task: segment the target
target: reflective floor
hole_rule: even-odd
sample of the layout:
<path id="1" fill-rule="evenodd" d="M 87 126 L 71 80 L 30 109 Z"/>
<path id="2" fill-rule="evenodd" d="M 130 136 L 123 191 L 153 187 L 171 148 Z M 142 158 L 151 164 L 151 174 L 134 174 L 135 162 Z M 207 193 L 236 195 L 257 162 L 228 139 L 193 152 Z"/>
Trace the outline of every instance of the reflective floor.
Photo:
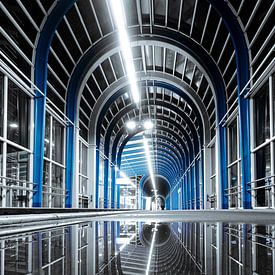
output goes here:
<path id="1" fill-rule="evenodd" d="M 1 249 L 0 254 L 0 274 L 126 274 L 244 274 L 275 274 L 275 225 L 238 224 L 226 223 L 186 223 L 182 222 L 164 223 L 132 221 L 95 221 L 63 226 L 39 231 L 11 235 L 0 238 Z"/>

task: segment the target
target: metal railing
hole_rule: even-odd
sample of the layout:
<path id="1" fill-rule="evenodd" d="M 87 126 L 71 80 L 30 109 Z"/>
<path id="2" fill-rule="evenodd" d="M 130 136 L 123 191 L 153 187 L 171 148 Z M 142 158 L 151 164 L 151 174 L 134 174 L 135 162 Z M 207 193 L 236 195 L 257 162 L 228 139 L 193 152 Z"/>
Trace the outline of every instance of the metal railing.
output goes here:
<path id="1" fill-rule="evenodd" d="M 0 177 L 0 205 L 3 207 L 9 207 L 28 206 L 31 200 L 32 200 L 33 194 L 35 192 L 34 187 L 38 184 L 31 182 L 29 182 L 25 180 L 20 180 L 20 179 L 1 176 Z"/>
<path id="2" fill-rule="evenodd" d="M 265 207 L 271 208 L 272 206 L 272 198 L 274 195 L 275 194 L 273 190 L 275 186 L 275 183 L 272 183 L 272 179 L 275 178 L 275 175 L 271 175 L 258 179 L 254 180 L 248 183 L 249 186 L 250 184 L 250 189 L 247 190 L 250 191 L 252 196 L 253 196 L 256 201 L 256 203 L 258 202 L 257 199 L 259 195 L 258 192 L 262 190 L 264 190 L 265 194 L 264 198 L 265 200 L 265 205 L 260 205 L 261 207 Z M 263 184 L 259 186 L 256 186 L 254 185 L 262 182 Z"/>
<path id="3" fill-rule="evenodd" d="M 238 195 L 242 193 L 242 186 L 238 185 L 234 186 L 232 186 L 228 188 L 225 189 L 226 194 L 224 195 L 228 197 L 229 201 L 229 207 L 233 208 L 238 208 L 239 206 L 239 202 L 240 196 Z"/>

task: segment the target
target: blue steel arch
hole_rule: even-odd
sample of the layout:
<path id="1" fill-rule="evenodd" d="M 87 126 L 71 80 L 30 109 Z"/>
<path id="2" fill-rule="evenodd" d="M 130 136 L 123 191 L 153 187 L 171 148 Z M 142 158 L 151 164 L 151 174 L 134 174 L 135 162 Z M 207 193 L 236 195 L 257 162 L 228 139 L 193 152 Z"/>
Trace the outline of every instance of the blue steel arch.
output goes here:
<path id="1" fill-rule="evenodd" d="M 100 127 L 104 116 L 106 111 L 109 106 L 109 104 L 105 104 L 105 105 L 99 116 L 99 120 L 97 126 L 97 138 L 96 143 L 98 148 L 101 140 L 98 138 L 100 131 Z M 108 145 L 110 140 L 112 129 L 115 124 L 117 120 L 113 120 L 113 126 L 110 125 L 106 134 L 107 138 L 105 141 L 104 149 L 104 153 L 107 157 L 109 154 L 109 147 Z M 99 165 L 98 167 L 99 159 L 99 152 L 97 152 L 96 161 L 97 161 L 96 172 L 96 203 L 98 200 L 98 192 L 99 172 Z M 105 204 L 107 204 L 108 184 L 108 178 L 109 177 L 105 176 L 104 181 L 104 188 Z M 187 154 L 190 159 L 190 155 L 194 155 L 193 150 L 193 143 L 187 138 L 188 145 L 190 150 L 185 151 L 191 153 Z M 108 160 L 104 160 L 104 171 L 105 175 L 109 175 L 109 165 Z M 117 94 L 123 95 L 122 90 L 126 89 L 126 91 L 128 91 L 127 87 L 124 87 L 116 92 L 113 96 Z M 168 118 L 166 118 L 162 118 L 172 123 L 176 123 Z M 128 111 L 129 106 L 127 106 L 122 113 L 124 112 L 127 113 Z M 115 184 L 114 179 L 112 179 L 112 189 L 114 188 Z M 193 132 L 194 137 L 197 137 L 196 132 L 194 127 L 193 126 L 194 134 Z M 110 103 L 114 101 L 113 97 L 109 99 Z M 114 172 L 112 171 L 111 170 L 111 174 L 112 178 L 114 176 Z M 111 159 L 112 163 L 114 163 L 116 159 Z M 112 202 L 114 199 L 114 195 L 112 195 Z M 185 116 L 183 111 L 181 115 Z M 120 136 L 123 134 L 120 130 Z M 112 152 L 112 156 L 114 156 L 114 152 Z"/>
<path id="2" fill-rule="evenodd" d="M 179 157 L 182 161 L 182 165 L 184 169 L 187 167 L 185 155 L 184 151 L 179 146 L 175 141 L 168 136 L 163 135 L 159 133 L 153 135 L 160 140 L 165 140 L 160 142 L 164 143 L 167 144 L 167 142 L 170 143 L 176 148 L 179 155 Z M 139 136 L 134 136 L 128 141 L 132 141 L 141 140 Z M 129 145 L 125 144 L 127 145 L 124 146 L 128 148 Z M 159 142 L 161 141 L 157 141 Z"/>
<path id="3" fill-rule="evenodd" d="M 181 167 L 179 161 L 177 159 L 173 158 L 173 154 L 171 152 L 164 148 L 157 148 L 158 150 L 158 156 L 165 155 L 167 155 L 169 160 L 171 160 L 174 165 L 174 166 L 171 167 L 171 170 L 175 171 L 176 173 L 180 173 L 181 171 Z M 143 164 L 146 163 L 147 165 L 146 160 L 144 163 L 144 160 L 140 160 L 135 161 L 135 163 L 139 163 Z M 163 152 L 165 154 L 159 154 L 159 152 Z M 138 152 L 141 152 L 139 149 Z"/>
<path id="4" fill-rule="evenodd" d="M 239 93 L 247 82 L 248 78 L 248 51 L 245 42 L 244 36 L 236 19 L 229 7 L 224 2 L 215 0 L 210 0 L 210 2 L 216 9 L 225 21 L 228 29 L 230 31 L 236 53 L 238 72 L 238 88 Z M 43 78 L 43 67 L 45 73 L 47 64 L 43 58 L 39 61 L 39 55 L 43 57 L 48 56 L 49 49 L 54 32 L 62 18 L 75 1 L 68 1 L 64 0 L 57 3 L 56 7 L 48 17 L 45 25 L 41 32 L 36 54 L 36 58 L 35 71 L 41 71 L 35 77 L 35 84 L 39 87 L 45 87 L 46 83 L 45 74 Z M 42 175 L 43 157 L 43 153 L 41 149 L 43 144 L 43 139 L 44 132 L 40 130 L 44 124 L 43 117 L 38 115 L 38 110 L 45 110 L 45 102 L 41 101 L 35 102 L 35 121 L 38 128 L 36 129 L 34 145 L 34 162 L 36 167 L 34 175 L 34 182 L 37 182 L 39 187 L 37 191 L 34 195 L 34 205 L 41 206 L 42 184 Z M 247 101 L 239 97 L 240 109 L 240 124 L 241 129 L 240 133 L 241 137 L 241 150 L 243 177 L 243 183 L 246 191 L 247 189 L 247 183 L 250 178 L 250 174 L 249 131 L 249 124 L 248 113 L 249 107 Z M 251 202 L 251 197 L 244 191 L 244 207 L 249 209 Z M 70 132 L 66 134 L 69 141 L 75 141 Z M 72 156 L 67 158 L 66 165 L 73 161 L 73 153 Z M 69 99 L 67 103 L 76 104 L 76 102 L 71 102 Z M 68 205 L 70 205 L 70 199 L 68 199 Z M 198 60 L 202 60 L 204 59 L 199 57 Z M 71 170 L 72 166 L 67 168 Z M 50 28 L 45 26 L 53 26 Z M 49 40 L 45 38 L 49 36 Z M 41 40 L 44 39 L 44 41 L 40 43 Z M 221 103 L 225 105 L 225 101 Z M 190 50 L 191 48 L 187 46 Z"/>
<path id="5" fill-rule="evenodd" d="M 94 55 L 98 53 L 95 49 L 91 49 L 86 52 L 85 56 L 80 60 L 79 65 L 74 71 L 74 74 L 72 75 L 68 91 L 68 104 L 67 102 L 68 110 L 68 115 L 71 120 L 75 121 L 76 117 L 75 116 L 77 93 L 81 84 L 81 80 L 83 79 L 87 72 L 89 67 L 91 66 L 92 62 Z M 219 81 L 216 81 L 222 85 L 222 78 L 217 69 L 211 57 L 206 59 L 211 63 L 210 69 L 206 71 L 210 74 L 215 71 L 219 77 L 218 76 Z M 193 110 L 197 110 L 197 108 L 191 99 L 181 90 L 181 96 L 186 100 Z M 189 40 L 189 45 L 191 42 L 193 49 L 195 46 L 196 50 L 199 47 L 198 52 L 205 56 L 205 53 L 202 48 L 193 42 Z M 224 95 L 224 86 L 223 89 L 219 89 L 219 95 Z M 166 84 L 172 87 L 174 87 L 174 91 L 180 91 L 177 88 L 172 85 Z M 98 175 L 99 168 L 97 163 L 96 170 L 96 174 Z M 98 128 L 96 131 L 97 140 L 99 136 Z M 221 103 L 217 106 L 225 106 L 225 102 Z M 112 45 L 111 40 L 111 35 L 107 37 Z M 97 152 L 96 160 L 99 161 L 99 155 Z M 199 119 L 200 128 L 202 128 L 202 123 Z M 201 117 L 198 111 L 197 111 L 197 115 L 200 119 Z M 96 196 L 98 196 L 98 190 L 96 186 Z M 99 52 L 105 47 L 98 48 Z M 188 47 L 185 49 L 189 53 Z M 111 100 L 116 100 L 113 96 Z M 70 136 L 74 137 L 73 136 L 72 132 Z M 98 147 L 99 142 L 96 142 Z M 115 46 L 115 43 L 112 44 Z M 223 147 L 226 149 L 226 146 Z M 98 182 L 95 183 L 98 185 Z M 98 121 L 100 121 L 100 117 Z M 100 123 L 96 124 L 99 125 Z M 187 39 L 189 38 L 184 38 Z M 105 105 L 103 108 L 104 109 Z"/>
<path id="6" fill-rule="evenodd" d="M 185 168 L 184 167 L 184 163 L 183 160 L 179 154 L 178 151 L 173 148 L 173 147 L 166 143 L 165 142 L 157 141 L 157 145 L 165 147 L 172 151 L 173 153 L 176 157 L 180 165 L 181 169 Z M 135 149 L 135 147 L 134 146 L 128 147 L 130 146 L 126 145 L 125 148 L 126 149 Z M 127 155 L 126 152 L 122 155 L 124 156 Z M 140 150 L 135 150 L 138 152 L 140 152 Z M 133 153 L 132 150 L 131 151 L 131 153 Z"/>
<path id="7" fill-rule="evenodd" d="M 180 125 L 171 119 L 167 117 L 162 117 L 158 115 L 156 115 L 157 120 L 158 119 L 161 118 L 162 120 L 167 122 L 171 125 L 173 122 L 176 126 L 181 132 L 185 138 L 186 141 L 188 145 L 188 150 L 185 152 L 189 152 L 189 156 L 194 157 L 193 146 L 192 140 L 190 138 L 186 133 L 185 135 L 185 129 L 180 126 L 182 125 Z M 113 129 L 114 128 L 110 127 L 107 132 L 106 137 L 107 135 L 107 139 L 105 139 L 105 146 L 104 146 L 106 150 L 103 154 L 107 155 L 109 154 L 109 150 L 108 146 L 110 141 L 111 133 Z M 119 135 L 122 136 L 125 132 L 125 127 L 122 127 L 119 132 Z M 165 129 L 170 129 L 169 127 L 165 127 Z M 159 126 L 156 127 L 160 130 Z M 191 158 L 190 159 L 191 161 Z"/>
<path id="8" fill-rule="evenodd" d="M 115 161 L 120 168 L 122 149 L 121 148 L 123 148 L 121 145 L 120 149 L 118 151 L 118 157 L 116 161 L 117 151 L 117 145 L 123 133 L 123 130 L 120 130 L 120 132 L 116 137 L 113 143 L 112 154 L 112 160 L 111 158 L 112 163 L 115 163 Z M 177 138 L 171 129 L 163 127 L 158 127 L 158 129 L 165 131 L 174 136 Z M 112 184 L 112 190 L 114 190 L 115 184 L 114 172 L 114 168 L 112 168 L 111 173 L 112 177 L 112 181 L 111 186 Z M 126 138 L 123 142 L 124 146 L 127 143 L 128 139 L 139 132 L 141 131 L 135 131 L 137 132 L 133 133 Z M 179 141 L 179 142 L 184 149 L 185 147 L 186 152 L 188 152 L 188 150 L 184 143 L 180 140 Z M 107 196 L 107 191 L 108 193 L 107 186 L 107 181 L 105 181 L 105 192 L 104 196 Z M 106 164 L 105 169 L 106 167 L 105 173 L 108 172 L 109 166 L 108 168 L 108 164 Z M 114 195 L 112 195 L 112 202 L 114 199 Z M 96 197 L 96 200 L 98 200 L 98 197 Z M 99 180 L 97 177 L 97 181 Z M 188 155 L 189 157 L 189 154 L 185 154 Z"/>
<path id="9" fill-rule="evenodd" d="M 121 136 L 121 132 L 119 136 L 120 137 L 116 137 L 113 144 L 112 157 L 112 161 L 115 162 L 120 163 L 123 150 L 128 141 L 134 136 L 143 131 L 144 130 L 139 129 L 139 130 L 133 132 L 126 137 L 125 138 L 120 145 L 118 150 L 117 151 L 117 146 Z M 189 162 L 187 163 L 190 163 L 189 154 L 188 153 L 189 151 L 184 142 L 169 128 L 164 127 L 162 126 L 158 126 L 158 130 L 160 130 L 164 131 L 168 133 L 172 136 L 176 138 L 176 139 L 185 151 L 185 157 Z"/>
<path id="10" fill-rule="evenodd" d="M 34 143 L 33 166 L 33 182 L 37 184 L 34 185 L 33 202 L 33 207 L 42 207 L 42 193 L 43 171 L 44 149 L 45 114 L 46 110 L 46 99 L 47 91 L 46 87 L 47 83 L 47 70 L 49 49 L 57 27 L 66 13 L 72 6 L 76 0 L 64 0 L 62 1 L 58 1 L 52 12 L 48 15 L 42 30 L 41 30 L 35 53 L 34 78 L 34 83 L 44 95 L 43 97 L 38 91 L 35 92 L 34 107 Z M 71 200 L 70 196 L 66 196 L 66 206 L 71 208 Z M 71 186 L 66 186 L 66 190 L 71 191 Z M 70 167 L 66 168 L 70 170 Z"/>
<path id="11" fill-rule="evenodd" d="M 243 204 L 243 208 L 247 209 L 251 208 L 251 195 L 249 183 L 251 180 L 251 176 L 250 169 L 251 171 L 250 146 L 250 116 L 249 99 L 245 99 L 241 94 L 242 91 L 248 82 L 249 80 L 249 63 L 248 48 L 243 31 L 240 26 L 238 19 L 233 13 L 225 1 L 213 0 L 209 0 L 210 4 L 215 8 L 218 14 L 222 17 L 226 27 L 229 32 L 231 36 L 234 47 L 237 66 L 238 97 L 239 114 L 240 126 L 240 153 L 242 165 L 242 170 Z"/>
<path id="12" fill-rule="evenodd" d="M 141 132 L 141 130 L 140 130 L 132 133 L 125 138 L 119 148 L 118 153 L 117 152 L 117 146 L 120 138 L 116 137 L 116 139 L 114 140 L 112 152 L 112 162 L 115 162 L 115 160 L 117 164 L 120 168 L 121 162 L 121 157 L 123 149 L 127 143 L 132 137 Z M 184 143 L 180 140 L 179 141 L 177 135 L 176 137 L 172 130 L 162 127 L 158 127 L 158 129 L 165 131 L 176 138 L 179 142 L 180 145 L 184 148 L 185 148 L 186 152 L 188 152 L 188 149 L 186 148 Z M 113 187 L 115 183 L 115 179 L 113 178 L 112 178 L 112 185 Z M 186 154 L 186 158 L 188 158 L 189 154 Z"/>

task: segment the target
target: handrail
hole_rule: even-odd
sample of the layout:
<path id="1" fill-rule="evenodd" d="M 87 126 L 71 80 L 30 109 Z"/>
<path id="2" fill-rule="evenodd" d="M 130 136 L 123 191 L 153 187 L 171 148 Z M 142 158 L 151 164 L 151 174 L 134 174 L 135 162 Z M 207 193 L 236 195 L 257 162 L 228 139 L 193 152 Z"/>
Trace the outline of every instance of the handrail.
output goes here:
<path id="1" fill-rule="evenodd" d="M 1 176 L 0 175 L 0 180 L 3 179 L 5 180 L 17 182 L 27 184 L 38 185 L 38 184 L 33 182 L 29 182 L 27 181 L 14 178 L 7 177 Z M 1 184 L 1 180 L 0 182 Z"/>
<path id="2" fill-rule="evenodd" d="M 272 175 L 268 176 L 258 179 L 248 182 L 247 184 L 250 184 L 265 180 L 273 178 L 275 178 L 275 175 Z"/>

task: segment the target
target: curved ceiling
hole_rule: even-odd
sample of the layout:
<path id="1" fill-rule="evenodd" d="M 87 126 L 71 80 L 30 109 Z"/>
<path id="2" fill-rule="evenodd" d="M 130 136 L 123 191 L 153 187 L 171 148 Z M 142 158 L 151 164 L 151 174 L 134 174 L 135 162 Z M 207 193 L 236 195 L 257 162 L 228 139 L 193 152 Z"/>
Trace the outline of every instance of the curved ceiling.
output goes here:
<path id="1" fill-rule="evenodd" d="M 140 124 L 145 120 L 151 119 L 154 125 L 153 130 L 145 132 L 150 144 L 153 158 L 155 173 L 169 178 L 170 184 L 174 184 L 182 171 L 188 167 L 204 145 L 207 145 L 216 133 L 216 128 L 228 109 L 236 106 L 238 93 L 243 87 L 241 75 L 249 73 L 245 62 L 241 62 L 241 55 L 245 58 L 249 55 L 252 73 L 257 70 L 264 54 L 271 50 L 274 24 L 269 23 L 274 16 L 274 1 L 246 0 L 241 1 L 197 0 L 123 0 L 124 12 L 141 100 L 140 105 L 136 106 L 129 91 L 129 84 L 116 28 L 109 0 L 17 1 L 16 5 L 11 1 L 5 0 L 0 4 L 3 23 L 1 30 L 3 51 L 27 77 L 34 76 L 34 82 L 47 96 L 49 106 L 67 116 L 80 127 L 80 135 L 88 142 L 98 145 L 99 149 L 115 163 L 121 164 L 121 168 L 127 170 L 130 176 L 134 174 L 148 175 L 148 170 L 142 161 L 138 163 L 134 155 L 138 156 L 142 151 L 139 140 L 142 129 L 131 131 L 125 127 L 127 121 L 133 120 Z M 130 158 L 129 150 L 135 151 Z M 256 81 L 258 74 L 251 81 Z"/>
<path id="2" fill-rule="evenodd" d="M 231 77 L 227 77 L 230 62 L 235 65 L 234 48 L 228 31 L 216 12 L 206 1 L 151 1 L 123 1 L 135 71 L 149 76 L 149 80 L 143 80 L 136 75 L 141 99 L 138 107 L 134 102 L 129 90 L 126 67 L 120 48 L 116 26 L 109 1 L 83 1 L 76 2 L 63 18 L 56 31 L 51 46 L 48 69 L 49 77 L 47 91 L 49 97 L 54 96 L 54 91 L 65 91 L 59 94 L 60 108 L 66 108 L 66 98 L 70 98 L 70 91 L 75 92 L 70 86 L 75 77 L 79 83 L 76 90 L 80 89 L 78 96 L 79 107 L 78 111 L 80 134 L 89 141 L 89 130 L 96 125 L 96 143 L 100 151 L 114 163 L 121 162 L 115 155 L 118 150 L 122 152 L 122 159 L 128 155 L 125 140 L 143 131 L 139 129 L 136 133 L 127 130 L 126 123 L 133 120 L 140 124 L 149 119 L 154 123 L 153 131 L 144 133 L 152 146 L 151 157 L 154 164 L 154 173 L 167 177 L 171 184 L 175 184 L 177 179 L 197 155 L 203 144 L 208 142 L 215 134 L 216 121 L 224 115 L 226 99 L 229 99 L 237 85 L 234 81 L 231 89 L 225 89 L 227 83 L 237 77 L 231 69 Z M 144 162 L 128 158 L 127 165 L 131 168 L 126 170 L 128 176 L 148 174 L 148 169 Z M 160 142 L 156 136 L 160 134 L 172 136 L 184 155 L 185 164 L 173 153 L 178 150 Z M 218 41 L 209 39 L 213 25 L 209 28 L 204 11 L 207 11 L 221 33 Z M 63 56 L 59 63 L 63 64 L 63 74 L 56 82 L 52 62 L 54 56 Z M 159 80 L 166 85 L 169 76 L 173 83 L 180 82 L 180 90 L 177 94 L 169 85 L 162 87 L 158 86 L 155 81 Z M 116 92 L 112 85 L 125 76 L 124 91 Z M 136 155 L 144 153 L 144 149 L 137 144 L 131 146 Z M 111 99 L 95 109 L 97 104 L 106 93 Z M 206 124 L 211 134 L 205 141 Z M 92 118 L 97 116 L 97 122 L 91 124 Z M 211 57 L 208 62 L 206 51 Z M 107 167 L 104 173 L 110 173 Z M 231 58 L 228 63 L 228 53 Z M 159 78 L 153 76 L 158 73 Z"/>

